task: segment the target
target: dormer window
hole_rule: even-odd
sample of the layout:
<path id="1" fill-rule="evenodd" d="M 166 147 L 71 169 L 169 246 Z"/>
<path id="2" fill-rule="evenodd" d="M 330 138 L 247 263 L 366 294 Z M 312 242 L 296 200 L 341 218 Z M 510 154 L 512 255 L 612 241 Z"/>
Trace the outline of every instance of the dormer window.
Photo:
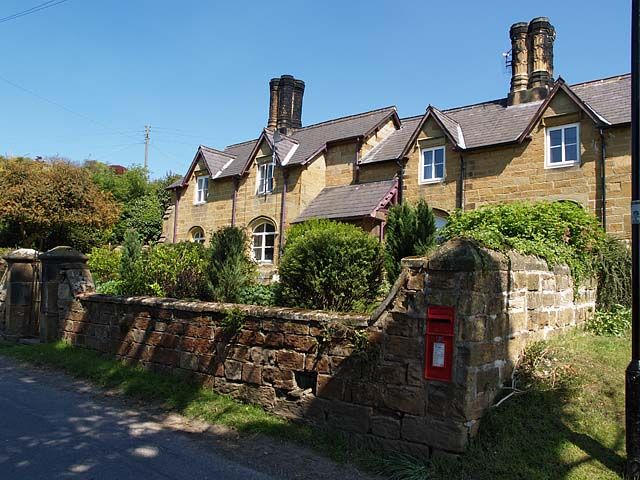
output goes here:
<path id="1" fill-rule="evenodd" d="M 444 179 L 445 171 L 445 147 L 435 147 L 435 148 L 422 149 L 422 159 L 420 171 L 420 183 L 433 183 L 440 182 Z"/>
<path id="2" fill-rule="evenodd" d="M 197 183 L 196 187 L 194 203 L 198 204 L 206 203 L 208 195 L 208 184 L 209 176 L 198 176 L 197 179 Z"/>
<path id="3" fill-rule="evenodd" d="M 580 153 L 579 124 L 576 123 L 557 127 L 550 127 L 546 129 L 545 144 L 546 142 L 545 163 L 547 168 L 555 168 L 576 165 L 580 163 Z"/>
<path id="4" fill-rule="evenodd" d="M 272 192 L 274 184 L 274 162 L 271 162 L 258 165 L 257 192 L 258 195 L 264 195 Z"/>

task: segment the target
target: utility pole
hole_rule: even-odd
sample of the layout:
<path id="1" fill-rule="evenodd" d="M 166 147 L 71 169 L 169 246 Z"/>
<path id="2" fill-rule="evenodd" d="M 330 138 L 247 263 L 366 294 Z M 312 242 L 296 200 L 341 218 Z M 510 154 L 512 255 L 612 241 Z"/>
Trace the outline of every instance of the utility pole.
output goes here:
<path id="1" fill-rule="evenodd" d="M 150 131 L 151 127 L 149 125 L 145 125 L 145 146 L 144 167 L 146 171 L 148 168 L 148 152 L 150 136 Z"/>
<path id="2" fill-rule="evenodd" d="M 632 144 L 631 157 L 632 177 L 632 199 L 631 212 L 632 234 L 632 351 L 631 360 L 626 371 L 626 393 L 625 402 L 626 424 L 626 449 L 627 453 L 626 478 L 635 480 L 640 479 L 640 0 L 632 0 L 631 57 L 632 85 L 631 97 L 632 101 Z"/>

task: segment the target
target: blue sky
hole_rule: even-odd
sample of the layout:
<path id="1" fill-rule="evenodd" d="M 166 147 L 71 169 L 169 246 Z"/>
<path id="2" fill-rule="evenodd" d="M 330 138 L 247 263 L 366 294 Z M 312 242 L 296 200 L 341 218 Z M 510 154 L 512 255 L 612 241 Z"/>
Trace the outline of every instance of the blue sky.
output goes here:
<path id="1" fill-rule="evenodd" d="M 151 125 L 150 169 L 155 177 L 170 171 L 184 173 L 200 143 L 217 148 L 256 137 L 268 118 L 268 79 L 287 73 L 306 81 L 302 123 L 306 124 L 395 104 L 401 116 L 421 114 L 429 103 L 443 109 L 506 96 L 509 80 L 500 54 L 509 49 L 508 27 L 514 22 L 548 15 L 556 28 L 555 73 L 571 83 L 630 72 L 630 1 L 614 0 L 609 2 L 577 0 L 521 2 L 512 0 L 478 1 L 340 1 L 214 2 L 202 0 L 69 0 L 59 5 L 0 25 L 0 153 L 14 155 L 60 155 L 79 162 L 87 158 L 122 164 L 142 163 L 144 155 L 143 136 L 144 124 Z M 45 0 L 1 0 L 0 19 L 40 3 Z"/>

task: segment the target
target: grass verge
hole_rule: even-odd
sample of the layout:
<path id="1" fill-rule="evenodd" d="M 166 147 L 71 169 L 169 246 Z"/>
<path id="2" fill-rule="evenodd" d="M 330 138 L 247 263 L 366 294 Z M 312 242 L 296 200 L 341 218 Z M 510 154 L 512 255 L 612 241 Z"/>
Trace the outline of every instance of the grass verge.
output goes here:
<path id="1" fill-rule="evenodd" d="M 264 434 L 310 447 L 338 462 L 353 460 L 355 453 L 350 450 L 342 436 L 310 427 L 292 423 L 271 414 L 259 407 L 242 403 L 229 397 L 173 376 L 147 371 L 138 366 L 128 366 L 116 360 L 107 358 L 93 351 L 74 347 L 64 342 L 58 342 L 31 346 L 0 343 L 0 355 L 4 355 L 39 366 L 56 368 L 103 388 L 114 389 L 135 398 L 155 403 L 190 418 L 196 418 L 210 423 L 232 427 L 242 434 Z"/>

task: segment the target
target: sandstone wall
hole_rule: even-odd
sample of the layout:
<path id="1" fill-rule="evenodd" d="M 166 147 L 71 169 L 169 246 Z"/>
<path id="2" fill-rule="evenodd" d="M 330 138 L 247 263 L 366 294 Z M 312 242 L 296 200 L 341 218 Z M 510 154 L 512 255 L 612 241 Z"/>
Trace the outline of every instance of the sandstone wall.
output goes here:
<path id="1" fill-rule="evenodd" d="M 73 344 L 103 352 L 156 371 L 192 378 L 224 393 L 259 404 L 281 416 L 340 430 L 377 447 L 430 456 L 434 449 L 460 453 L 477 430 L 480 419 L 494 400 L 526 343 L 581 323 L 593 312 L 595 294 L 591 285 L 582 288 L 574 300 L 572 280 L 566 267 L 549 270 L 541 260 L 515 255 L 506 256 L 455 240 L 444 245 L 429 258 L 405 259 L 403 272 L 391 292 L 372 317 L 282 308 L 236 306 L 244 317 L 239 331 L 224 329 L 225 319 L 233 305 L 151 298 L 128 298 L 83 294 L 60 299 L 59 335 Z M 453 374 L 450 382 L 426 380 L 424 374 L 427 309 L 431 305 L 455 307 L 455 347 L 453 355 Z"/>

